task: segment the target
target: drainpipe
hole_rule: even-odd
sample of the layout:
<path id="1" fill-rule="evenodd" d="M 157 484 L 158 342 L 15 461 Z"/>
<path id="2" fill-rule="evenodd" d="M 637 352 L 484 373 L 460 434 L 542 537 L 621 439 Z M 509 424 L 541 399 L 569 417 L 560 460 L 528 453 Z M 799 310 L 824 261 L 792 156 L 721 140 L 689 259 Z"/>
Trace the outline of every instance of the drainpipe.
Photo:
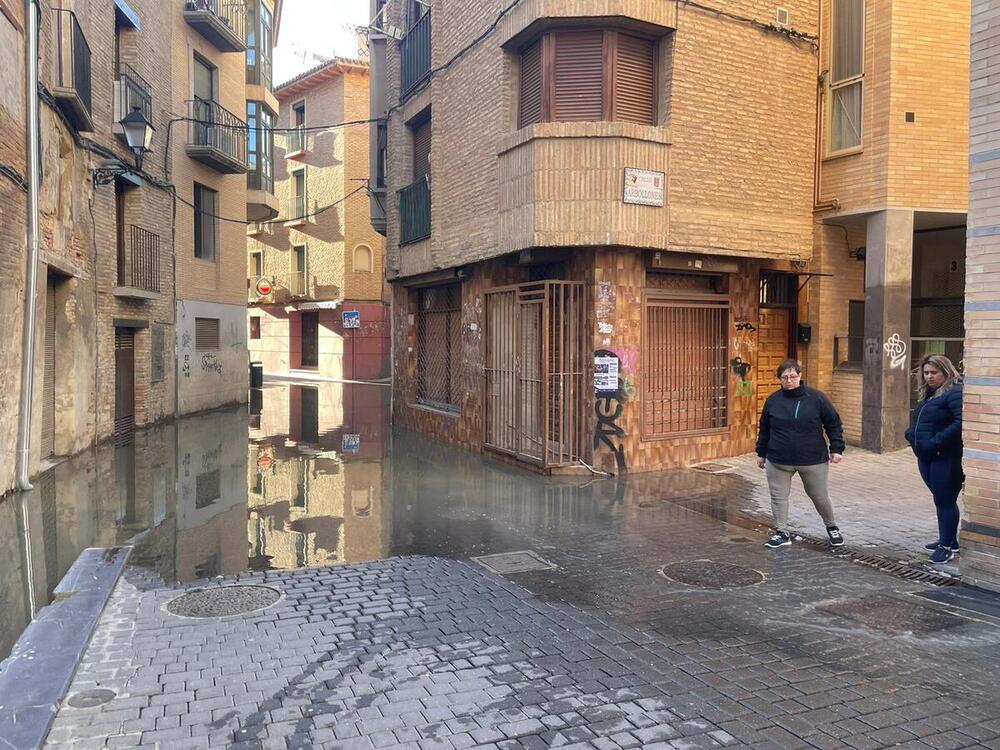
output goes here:
<path id="1" fill-rule="evenodd" d="M 27 169 L 28 185 L 27 208 L 27 248 L 20 399 L 19 404 L 17 469 L 17 483 L 21 490 L 30 490 L 30 448 L 33 383 L 36 338 L 35 334 L 39 251 L 38 202 L 40 175 L 40 142 L 38 85 L 39 11 L 36 0 L 25 0 L 25 19 L 27 27 L 26 61 Z"/>

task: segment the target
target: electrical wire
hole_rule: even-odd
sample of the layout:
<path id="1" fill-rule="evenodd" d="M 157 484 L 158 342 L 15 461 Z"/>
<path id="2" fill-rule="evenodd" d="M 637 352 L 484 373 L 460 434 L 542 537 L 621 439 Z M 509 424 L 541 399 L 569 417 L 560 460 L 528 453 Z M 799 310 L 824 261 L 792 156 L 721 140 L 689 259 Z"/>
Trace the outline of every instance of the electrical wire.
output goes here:
<path id="1" fill-rule="evenodd" d="M 0 163 L 0 174 L 2 174 L 6 177 L 23 192 L 27 192 L 29 187 L 27 181 L 24 176 L 22 176 L 18 170 L 12 166 L 5 163 Z"/>
<path id="2" fill-rule="evenodd" d="M 745 16 L 722 9 L 702 4 L 693 0 L 677 0 L 680 4 L 710 13 L 769 32 L 784 36 L 793 42 L 803 41 L 808 43 L 815 48 L 818 48 L 818 37 L 786 27 L 762 21 L 753 17 Z"/>
<path id="3" fill-rule="evenodd" d="M 261 125 L 251 126 L 241 121 L 241 124 L 224 123 L 181 116 L 175 116 L 169 122 L 188 122 L 211 127 L 226 128 L 234 130 L 240 130 L 261 132 L 286 133 L 323 131 L 358 125 L 370 124 L 378 122 L 380 118 L 373 118 L 309 126 L 291 127 L 269 127 Z"/>
<path id="4" fill-rule="evenodd" d="M 273 224 L 315 217 L 340 204 L 360 192 L 369 189 L 366 183 L 334 202 L 309 213 L 298 216 L 279 218 L 263 221 L 250 221 L 243 219 L 235 219 L 215 214 L 204 210 L 198 207 L 193 203 L 181 197 L 174 192 L 175 200 L 184 204 L 199 212 L 203 216 L 205 216 L 229 223 L 240 224 L 245 226 L 254 225 Z"/>

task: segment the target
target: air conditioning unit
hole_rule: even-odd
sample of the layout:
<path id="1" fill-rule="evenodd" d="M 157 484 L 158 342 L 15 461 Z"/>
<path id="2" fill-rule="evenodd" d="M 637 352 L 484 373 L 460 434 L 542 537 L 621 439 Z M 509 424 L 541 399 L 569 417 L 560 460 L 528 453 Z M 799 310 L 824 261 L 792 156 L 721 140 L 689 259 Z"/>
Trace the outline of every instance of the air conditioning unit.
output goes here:
<path id="1" fill-rule="evenodd" d="M 777 26 L 785 28 L 789 27 L 790 23 L 790 17 L 789 12 L 785 7 L 776 7 L 775 22 Z"/>

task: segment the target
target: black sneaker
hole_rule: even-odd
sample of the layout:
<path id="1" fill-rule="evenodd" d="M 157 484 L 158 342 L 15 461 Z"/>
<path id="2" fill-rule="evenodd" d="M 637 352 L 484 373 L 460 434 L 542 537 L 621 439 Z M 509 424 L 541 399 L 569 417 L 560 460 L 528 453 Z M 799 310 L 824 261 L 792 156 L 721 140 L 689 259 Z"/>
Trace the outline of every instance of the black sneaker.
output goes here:
<path id="1" fill-rule="evenodd" d="M 843 546 L 845 542 L 844 538 L 837 526 L 831 526 L 826 528 L 832 546 L 836 547 Z"/>
<path id="2" fill-rule="evenodd" d="M 788 533 L 780 531 L 776 531 L 765 544 L 765 546 L 771 549 L 775 549 L 784 546 L 791 545 L 791 540 Z"/>
<path id="3" fill-rule="evenodd" d="M 939 545 L 930 556 L 930 561 L 933 563 L 946 563 L 954 557 L 954 553 L 951 548 Z"/>
<path id="4" fill-rule="evenodd" d="M 939 542 L 936 542 L 925 545 L 925 549 L 932 552 L 937 549 L 938 546 L 941 546 Z M 952 553 L 956 555 L 960 553 L 960 546 L 956 543 L 951 549 Z"/>

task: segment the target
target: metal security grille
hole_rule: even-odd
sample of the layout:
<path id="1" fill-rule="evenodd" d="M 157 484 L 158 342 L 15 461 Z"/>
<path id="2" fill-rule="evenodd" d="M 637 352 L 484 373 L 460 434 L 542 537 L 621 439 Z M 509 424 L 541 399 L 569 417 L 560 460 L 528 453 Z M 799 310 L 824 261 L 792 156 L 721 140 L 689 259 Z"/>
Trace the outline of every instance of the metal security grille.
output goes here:
<path id="1" fill-rule="evenodd" d="M 450 410 L 458 410 L 461 404 L 458 374 L 461 368 L 461 286 L 456 284 L 419 289 L 418 294 L 417 333 L 417 396 L 419 402 Z"/>
<path id="2" fill-rule="evenodd" d="M 486 393 L 485 443 L 490 447 L 548 467 L 572 464 L 582 457 L 585 426 L 585 335 L 583 285 L 575 282 L 550 281 L 496 289 L 486 292 L 486 361 L 484 369 Z"/>
<path id="3" fill-rule="evenodd" d="M 797 289 L 798 277 L 787 273 L 768 271 L 762 271 L 760 275 L 759 302 L 761 306 L 774 307 L 795 307 L 797 300 Z"/>
<path id="4" fill-rule="evenodd" d="M 728 422 L 728 368 L 727 364 L 729 313 L 728 301 L 724 299 L 674 299 L 651 296 L 645 300 L 644 373 L 642 395 L 644 437 L 651 438 L 676 433 L 724 428 Z"/>
<path id="5" fill-rule="evenodd" d="M 115 327 L 115 410 L 114 437 L 116 446 L 125 445 L 133 441 L 135 421 L 135 383 L 134 330 L 130 328 Z"/>
<path id="6" fill-rule="evenodd" d="M 219 319 L 199 318 L 195 318 L 195 346 L 196 350 L 216 350 L 220 348 L 219 343 Z"/>
<path id="7" fill-rule="evenodd" d="M 41 437 L 41 457 L 46 458 L 54 453 L 56 351 L 55 343 L 56 325 L 56 288 L 50 279 L 47 286 L 45 329 L 43 385 L 42 426 Z"/>

